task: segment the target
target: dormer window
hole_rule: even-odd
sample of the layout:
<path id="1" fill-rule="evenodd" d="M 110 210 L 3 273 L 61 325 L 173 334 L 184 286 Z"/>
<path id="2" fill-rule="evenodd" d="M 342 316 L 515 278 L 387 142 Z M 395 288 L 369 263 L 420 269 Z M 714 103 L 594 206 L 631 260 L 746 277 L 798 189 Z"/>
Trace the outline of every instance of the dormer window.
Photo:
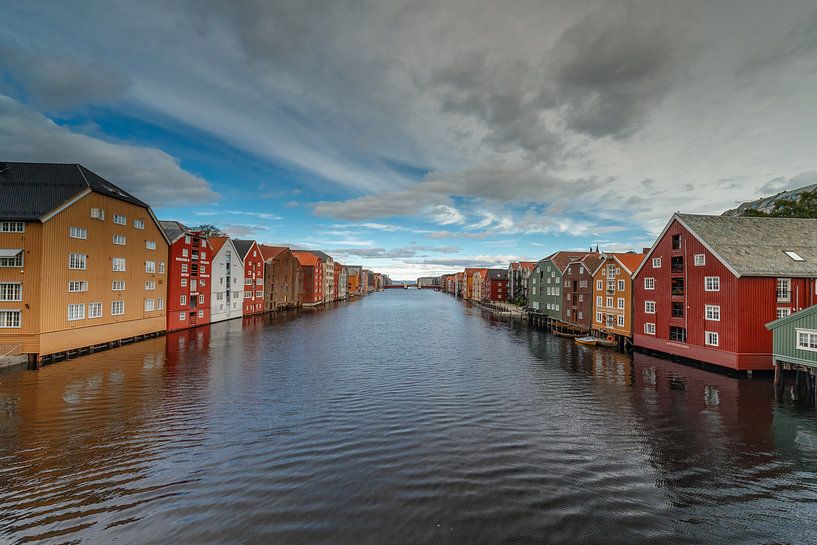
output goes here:
<path id="1" fill-rule="evenodd" d="M 806 261 L 800 255 L 793 251 L 784 251 L 785 254 L 794 261 L 801 262 Z"/>

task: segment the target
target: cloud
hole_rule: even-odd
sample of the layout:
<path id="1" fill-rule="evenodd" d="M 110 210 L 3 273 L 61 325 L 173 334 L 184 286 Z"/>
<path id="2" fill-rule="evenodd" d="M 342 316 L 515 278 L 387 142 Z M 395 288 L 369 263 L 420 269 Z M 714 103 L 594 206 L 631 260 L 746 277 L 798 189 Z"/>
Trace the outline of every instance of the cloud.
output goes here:
<path id="1" fill-rule="evenodd" d="M 5 160 L 16 161 L 80 163 L 149 203 L 152 207 L 165 207 L 214 202 L 219 198 L 206 180 L 183 169 L 177 159 L 158 149 L 144 146 L 110 142 L 75 132 L 56 124 L 45 116 L 30 109 L 11 98 L 0 95 L 0 146 Z"/>
<path id="2" fill-rule="evenodd" d="M 430 246 L 414 245 L 412 246 L 398 247 L 389 249 L 381 248 L 335 248 L 330 251 L 343 256 L 376 259 L 389 259 L 410 258 L 431 253 L 455 254 L 460 252 L 460 248 L 455 246 Z"/>
<path id="3" fill-rule="evenodd" d="M 268 227 L 262 225 L 244 224 L 227 224 L 222 227 L 222 230 L 232 237 L 238 238 L 251 237 L 269 231 Z"/>

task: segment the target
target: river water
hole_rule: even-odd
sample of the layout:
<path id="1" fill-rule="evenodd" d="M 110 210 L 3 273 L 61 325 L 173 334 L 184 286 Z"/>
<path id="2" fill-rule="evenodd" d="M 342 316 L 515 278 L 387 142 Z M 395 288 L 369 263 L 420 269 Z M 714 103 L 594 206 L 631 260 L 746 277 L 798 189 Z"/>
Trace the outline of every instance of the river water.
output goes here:
<path id="1" fill-rule="evenodd" d="M 817 418 L 812 410 L 776 402 L 768 378 L 739 379 L 638 354 L 632 358 L 604 349 L 587 348 L 516 323 L 510 324 L 441 293 L 398 290 L 376 294 L 329 309 L 218 324 L 48 366 L 39 372 L 17 370 L 0 373 L 0 542 L 17 543 L 259 544 L 704 543 L 815 543 L 817 539 Z"/>

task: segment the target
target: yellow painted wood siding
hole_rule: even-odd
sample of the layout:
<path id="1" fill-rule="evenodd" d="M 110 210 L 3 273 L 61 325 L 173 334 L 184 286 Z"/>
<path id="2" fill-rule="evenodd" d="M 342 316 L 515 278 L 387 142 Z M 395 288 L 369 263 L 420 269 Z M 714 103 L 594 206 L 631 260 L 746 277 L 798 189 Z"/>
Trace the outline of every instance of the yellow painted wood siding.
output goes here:
<path id="1" fill-rule="evenodd" d="M 0 282 L 22 283 L 22 302 L 0 302 L 0 310 L 21 310 L 21 328 L 0 328 L 0 355 L 7 352 L 18 353 L 39 352 L 40 312 L 40 273 L 42 265 L 42 255 L 43 233 L 42 224 L 38 222 L 26 222 L 24 233 L 0 233 L 0 249 L 15 249 L 22 248 L 24 252 L 23 268 L 12 268 L 0 267 Z"/>
<path id="2" fill-rule="evenodd" d="M 593 316 L 592 329 L 603 330 L 627 337 L 632 337 L 632 280 L 626 269 L 614 259 L 607 257 L 595 273 L 593 279 Z M 597 321 L 597 316 L 600 311 L 606 320 L 606 314 L 624 315 L 624 326 L 618 326 L 617 319 L 613 328 Z M 608 264 L 614 264 L 618 273 L 609 278 L 605 273 Z M 615 287 L 612 294 L 607 294 L 607 283 L 608 279 L 614 279 Z M 618 298 L 624 298 L 624 309 L 618 309 Z M 624 290 L 618 290 L 619 279 L 624 281 Z M 606 305 L 608 297 L 612 297 L 612 308 Z M 602 306 L 598 307 L 598 297 L 602 297 Z M 602 281 L 601 290 L 598 289 L 598 283 Z"/>

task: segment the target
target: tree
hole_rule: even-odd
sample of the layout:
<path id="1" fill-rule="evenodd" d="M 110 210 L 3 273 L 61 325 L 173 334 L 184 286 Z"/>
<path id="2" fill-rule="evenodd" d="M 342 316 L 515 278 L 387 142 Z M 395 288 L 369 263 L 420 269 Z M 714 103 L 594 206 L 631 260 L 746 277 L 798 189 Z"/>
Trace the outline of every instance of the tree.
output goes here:
<path id="1" fill-rule="evenodd" d="M 205 238 L 216 237 L 221 237 L 228 236 L 226 233 L 214 225 L 212 224 L 204 224 L 194 227 L 190 227 L 191 231 L 197 232 L 201 232 Z"/>
<path id="2" fill-rule="evenodd" d="M 767 213 L 754 209 L 748 209 L 744 212 L 744 216 L 753 217 L 772 217 L 795 218 L 812 218 L 817 219 L 817 189 L 799 194 L 799 198 L 789 199 L 779 199 L 774 201 L 771 212 Z"/>

